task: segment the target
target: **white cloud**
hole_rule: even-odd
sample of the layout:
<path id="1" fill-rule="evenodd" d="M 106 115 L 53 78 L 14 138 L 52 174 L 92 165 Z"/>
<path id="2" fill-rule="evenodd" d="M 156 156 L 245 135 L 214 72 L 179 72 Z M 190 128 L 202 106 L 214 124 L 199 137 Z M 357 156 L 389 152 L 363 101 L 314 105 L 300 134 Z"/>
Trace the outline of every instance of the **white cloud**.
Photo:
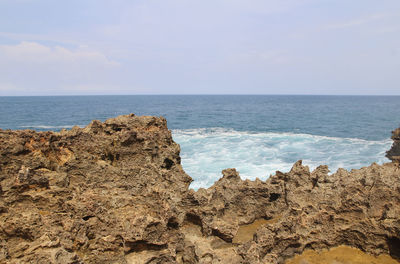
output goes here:
<path id="1" fill-rule="evenodd" d="M 5 94 L 16 93 L 20 91 L 25 91 L 33 94 L 37 91 L 46 92 L 49 94 L 59 94 L 67 91 L 68 87 L 80 85 L 94 86 L 96 84 L 102 84 L 104 87 L 110 84 L 115 74 L 120 67 L 118 62 L 111 60 L 101 53 L 84 46 L 74 49 L 70 49 L 59 46 L 48 46 L 35 42 L 22 42 L 16 45 L 0 45 L 0 85 L 1 83 L 0 91 Z"/>
<path id="2" fill-rule="evenodd" d="M 110 67 L 114 67 L 119 65 L 117 62 L 109 60 L 106 56 L 98 52 L 86 49 L 70 50 L 60 46 L 50 47 L 34 42 L 22 42 L 17 45 L 4 45 L 0 46 L 0 58 L 4 61 L 21 63 L 40 64 L 51 64 L 55 65 L 66 64 L 77 64 L 86 63 L 96 64 L 97 66 Z"/>
<path id="3" fill-rule="evenodd" d="M 0 83 L 0 93 L 4 91 L 5 91 L 5 92 L 14 90 L 19 89 L 16 86 L 10 83 Z"/>
<path id="4" fill-rule="evenodd" d="M 246 52 L 236 54 L 230 57 L 230 63 L 231 63 L 235 62 L 240 64 L 244 63 L 255 64 L 267 64 L 272 65 L 285 64 L 290 62 L 290 59 L 288 55 L 288 52 L 284 50 L 272 50 L 266 51 L 258 50 L 255 50 Z"/>
<path id="5" fill-rule="evenodd" d="M 274 0 L 220 0 L 211 2 L 219 2 L 223 4 L 225 8 L 233 9 L 242 12 L 246 12 L 258 14 L 268 14 L 281 13 L 286 12 L 295 8 L 316 2 L 315 0 L 282 0 L 278 1 Z"/>
<path id="6" fill-rule="evenodd" d="M 386 26 L 388 27 L 383 27 L 376 30 L 377 33 L 395 33 L 399 31 L 400 31 L 400 26 Z"/>
<path id="7" fill-rule="evenodd" d="M 324 30 L 332 30 L 349 28 L 362 25 L 369 23 L 373 21 L 379 20 L 389 16 L 388 14 L 373 14 L 366 17 L 360 18 L 355 19 L 339 23 L 335 23 L 326 25 L 321 28 Z"/>

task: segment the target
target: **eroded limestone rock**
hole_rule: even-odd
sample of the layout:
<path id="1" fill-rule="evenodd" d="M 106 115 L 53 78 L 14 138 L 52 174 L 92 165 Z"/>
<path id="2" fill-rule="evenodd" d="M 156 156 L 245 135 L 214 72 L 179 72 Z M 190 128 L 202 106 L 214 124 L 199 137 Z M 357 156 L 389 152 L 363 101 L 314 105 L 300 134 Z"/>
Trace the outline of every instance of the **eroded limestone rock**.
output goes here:
<path id="1" fill-rule="evenodd" d="M 223 176 L 211 188 L 194 191 L 188 188 L 192 180 L 182 169 L 179 156 L 180 148 L 173 140 L 164 118 L 138 117 L 132 114 L 111 119 L 104 122 L 94 121 L 86 127 L 56 132 L 45 132 L 0 130 L 0 263 L 254 263 L 283 263 L 303 252 L 326 250 L 344 245 L 353 247 L 371 255 L 388 254 L 395 261 L 400 260 L 400 168 L 396 163 L 378 164 L 349 172 L 342 169 L 331 175 L 325 165 L 311 172 L 299 160 L 288 173 L 277 172 L 266 181 L 241 180 L 238 172 L 234 169 L 223 170 Z"/>
<path id="2" fill-rule="evenodd" d="M 400 128 L 395 129 L 397 130 L 392 131 L 392 140 L 394 141 L 392 146 L 390 150 L 388 152 L 387 150 L 386 157 L 388 158 L 394 162 L 400 164 Z"/>

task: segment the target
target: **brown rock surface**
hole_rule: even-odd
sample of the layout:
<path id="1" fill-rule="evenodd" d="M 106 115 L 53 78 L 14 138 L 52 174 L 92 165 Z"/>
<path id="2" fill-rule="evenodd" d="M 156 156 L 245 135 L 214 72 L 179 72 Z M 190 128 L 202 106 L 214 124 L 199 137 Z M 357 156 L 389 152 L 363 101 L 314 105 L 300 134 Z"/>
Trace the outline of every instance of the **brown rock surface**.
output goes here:
<path id="1" fill-rule="evenodd" d="M 223 176 L 211 188 L 194 191 L 188 188 L 192 180 L 181 168 L 178 146 L 173 140 L 164 118 L 127 115 L 101 122 L 95 120 L 85 128 L 75 127 L 69 131 L 47 132 L 0 130 L 0 263 L 264 263 L 282 263 L 303 252 L 326 250 L 343 245 L 354 247 L 373 256 L 387 254 L 400 261 L 400 168 L 396 163 L 378 164 L 349 172 L 341 169 L 329 176 L 327 166 L 321 166 L 312 172 L 298 160 L 289 173 L 278 172 L 266 181 L 242 181 L 235 169 L 223 170 Z"/>
<path id="2" fill-rule="evenodd" d="M 394 142 L 390 150 L 386 152 L 386 157 L 393 161 L 393 162 L 400 163 L 400 128 L 395 129 L 397 130 L 392 131 L 392 137 L 391 137 Z"/>

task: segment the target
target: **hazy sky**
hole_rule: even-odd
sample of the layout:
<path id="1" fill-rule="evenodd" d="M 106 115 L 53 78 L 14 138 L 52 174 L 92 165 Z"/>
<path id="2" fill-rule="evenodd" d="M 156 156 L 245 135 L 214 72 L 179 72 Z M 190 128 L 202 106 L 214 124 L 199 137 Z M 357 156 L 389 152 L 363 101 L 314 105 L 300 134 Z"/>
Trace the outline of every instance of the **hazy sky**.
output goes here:
<path id="1" fill-rule="evenodd" d="M 379 95 L 394 94 L 400 95 L 400 0 L 170 0 L 107 0 L 71 0 L 65 1 L 43 0 L 0 0 L 0 95 L 126 94 L 375 94 Z"/>

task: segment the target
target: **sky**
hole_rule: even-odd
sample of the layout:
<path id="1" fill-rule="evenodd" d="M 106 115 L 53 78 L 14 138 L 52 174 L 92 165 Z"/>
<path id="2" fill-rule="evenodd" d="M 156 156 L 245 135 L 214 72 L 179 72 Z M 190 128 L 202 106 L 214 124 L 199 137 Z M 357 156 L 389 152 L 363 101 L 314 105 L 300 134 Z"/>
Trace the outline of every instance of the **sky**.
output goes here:
<path id="1" fill-rule="evenodd" d="M 168 0 L 71 0 L 65 1 L 43 0 L 0 0 L 0 95 L 76 95 L 141 94 L 305 94 L 338 95 L 400 95 L 400 0 Z"/>

